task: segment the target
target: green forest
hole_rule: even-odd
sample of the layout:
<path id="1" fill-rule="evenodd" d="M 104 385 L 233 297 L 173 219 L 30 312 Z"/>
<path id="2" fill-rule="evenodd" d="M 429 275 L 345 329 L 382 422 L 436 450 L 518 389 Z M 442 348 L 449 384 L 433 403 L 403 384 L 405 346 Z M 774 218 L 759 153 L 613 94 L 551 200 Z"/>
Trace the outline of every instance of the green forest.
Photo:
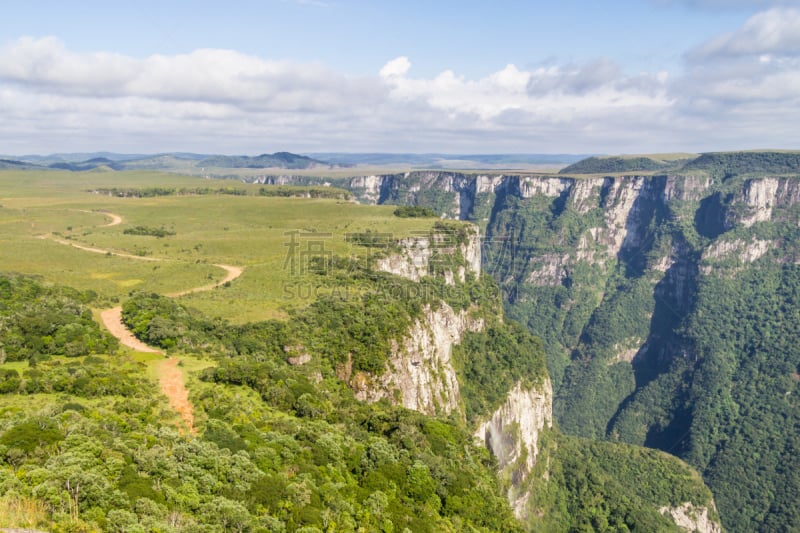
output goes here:
<path id="1" fill-rule="evenodd" d="M 4 366 L 0 388 L 4 402 L 0 436 L 0 509 L 13 517 L 25 512 L 40 520 L 31 524 L 54 532 L 257 531 L 522 531 L 524 526 L 513 517 L 491 454 L 475 442 L 465 418 L 429 417 L 385 402 L 360 403 L 335 371 L 345 352 L 353 354 L 354 365 L 366 371 L 382 371 L 387 342 L 420 313 L 417 305 L 382 299 L 368 292 L 353 300 L 322 298 L 288 322 L 274 321 L 236 325 L 207 317 L 160 295 L 137 293 L 124 304 L 123 318 L 137 336 L 172 353 L 203 358 L 205 368 L 190 385 L 198 421 L 197 434 L 177 429 L 143 363 L 122 351 L 89 317 L 94 295 L 57 287 L 23 276 L 2 276 L 2 325 L 15 334 L 3 336 L 5 354 L 15 367 Z M 552 479 L 537 505 L 552 511 L 549 530 L 668 531 L 675 527 L 657 512 L 657 504 L 678 504 L 687 498 L 707 504 L 711 494 L 679 463 L 650 453 L 650 464 L 634 460 L 635 469 L 660 468 L 684 482 L 666 482 L 630 501 L 625 496 L 639 483 L 634 473 L 616 474 L 630 451 L 610 444 L 602 448 L 552 433 Z M 464 389 L 465 414 L 471 419 L 499 404 L 503 391 L 519 378 L 533 382 L 546 376 L 541 343 L 514 322 L 494 320 L 484 333 L 472 333 L 455 354 Z M 343 266 L 326 274 L 365 289 L 376 280 Z M 494 283 L 486 276 L 462 287 L 463 297 L 451 296 L 450 304 L 470 306 L 469 292 Z M 287 349 L 302 343 L 315 356 L 303 366 L 289 365 Z M 43 329 L 27 323 L 32 309 L 49 311 L 54 329 Z M 71 329 L 82 328 L 80 347 L 55 340 Z M 493 316 L 501 302 L 483 299 L 482 312 Z M 611 478 L 617 492 L 607 492 Z"/>
<path id="2" fill-rule="evenodd" d="M 800 365 L 796 324 L 800 314 L 797 258 L 799 209 L 794 198 L 795 178 L 774 179 L 776 197 L 760 207 L 750 206 L 764 172 L 793 173 L 800 160 L 796 153 L 707 153 L 686 164 L 696 175 L 600 178 L 596 209 L 577 206 L 568 196 L 522 198 L 513 194 L 498 194 L 487 226 L 493 274 L 500 280 L 508 313 L 542 338 L 555 390 L 554 413 L 561 428 L 570 435 L 628 443 L 659 449 L 680 457 L 699 470 L 713 492 L 724 526 L 732 531 L 790 531 L 800 520 L 791 502 L 797 501 L 800 479 L 797 469 Z M 626 225 L 636 230 L 632 246 L 623 245 L 619 253 L 607 257 L 603 243 L 593 243 L 594 261 L 576 259 L 578 244 L 594 228 L 609 228 L 604 216 L 620 200 L 611 196 L 618 179 L 620 186 L 641 179 L 641 191 Z M 562 265 L 556 282 L 531 283 L 531 273 L 556 256 Z M 665 201 L 669 187 L 708 187 L 699 195 L 690 189 Z M 745 249 L 763 249 L 755 259 L 746 259 Z M 756 209 L 769 209 L 769 219 L 755 217 Z"/>

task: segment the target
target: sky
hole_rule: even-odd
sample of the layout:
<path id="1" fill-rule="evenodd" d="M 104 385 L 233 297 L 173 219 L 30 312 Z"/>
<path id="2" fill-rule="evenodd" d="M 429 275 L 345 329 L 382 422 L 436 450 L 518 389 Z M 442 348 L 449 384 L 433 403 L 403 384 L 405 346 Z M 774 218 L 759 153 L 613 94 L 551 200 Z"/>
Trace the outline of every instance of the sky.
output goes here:
<path id="1" fill-rule="evenodd" d="M 253 154 L 278 152 L 555 153 L 660 153 L 769 148 L 800 149 L 800 0 L 568 0 L 554 1 L 470 0 L 373 0 L 85 1 L 77 2 L 29 0 L 5 3 L 0 31 L 0 153 L 11 155 L 106 151 L 137 153 L 181 151 L 200 153 Z"/>

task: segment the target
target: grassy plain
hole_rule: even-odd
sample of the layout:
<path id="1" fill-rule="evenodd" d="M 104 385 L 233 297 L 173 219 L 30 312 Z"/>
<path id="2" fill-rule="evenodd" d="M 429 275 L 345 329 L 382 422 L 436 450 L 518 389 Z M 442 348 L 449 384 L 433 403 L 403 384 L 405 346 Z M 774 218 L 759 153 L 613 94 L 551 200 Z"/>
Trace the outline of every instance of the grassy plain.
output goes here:
<path id="1" fill-rule="evenodd" d="M 287 308 L 307 305 L 318 291 L 313 275 L 302 272 L 306 258 L 332 254 L 366 254 L 366 250 L 346 243 L 344 234 L 369 230 L 390 233 L 399 237 L 432 227 L 433 219 L 401 219 L 392 215 L 392 206 L 366 206 L 347 201 L 323 199 L 263 197 L 255 196 L 260 186 L 151 172 L 71 172 L 0 171 L 0 271 L 39 275 L 48 281 L 94 291 L 109 302 L 123 301 L 133 290 L 171 294 L 224 279 L 225 271 L 213 264 L 233 265 L 245 268 L 241 278 L 214 290 L 181 296 L 181 301 L 210 315 L 241 322 L 286 316 Z M 120 198 L 88 192 L 100 188 L 192 187 L 233 187 L 247 191 L 247 195 L 164 196 L 151 198 Z M 166 229 L 176 234 L 161 238 L 123 233 L 126 229 L 137 226 Z M 136 256 L 130 257 L 91 252 L 76 246 L 81 246 Z M 108 212 L 122 216 L 122 223 L 114 226 Z"/>

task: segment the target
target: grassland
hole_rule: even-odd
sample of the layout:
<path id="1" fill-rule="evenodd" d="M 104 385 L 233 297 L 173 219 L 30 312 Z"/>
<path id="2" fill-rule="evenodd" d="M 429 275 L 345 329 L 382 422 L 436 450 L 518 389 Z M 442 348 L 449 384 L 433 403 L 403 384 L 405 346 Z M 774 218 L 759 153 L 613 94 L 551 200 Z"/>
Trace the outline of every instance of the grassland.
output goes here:
<path id="1" fill-rule="evenodd" d="M 144 198 L 120 198 L 87 192 L 101 188 L 126 187 L 195 187 L 209 183 L 197 178 L 150 172 L 85 173 L 20 171 L 0 171 L 0 270 L 38 275 L 49 281 L 95 292 L 110 302 L 123 301 L 133 291 L 175 293 L 223 279 L 226 273 L 213 263 L 235 265 L 246 269 L 240 279 L 212 291 L 183 295 L 180 300 L 208 314 L 240 322 L 285 316 L 286 309 L 309 304 L 318 290 L 311 275 L 302 272 L 305 257 L 327 254 L 365 254 L 365 250 L 345 242 L 345 233 L 370 230 L 402 235 L 431 228 L 432 219 L 401 219 L 393 216 L 393 207 L 362 206 L 348 201 L 321 199 L 258 197 L 258 185 L 235 184 L 248 192 L 246 196 L 211 195 Z M 137 226 L 164 228 L 176 234 L 162 238 L 124 234 L 125 229 Z M 133 256 L 93 253 L 77 246 Z M 113 226 L 109 212 L 122 217 L 122 223 Z"/>

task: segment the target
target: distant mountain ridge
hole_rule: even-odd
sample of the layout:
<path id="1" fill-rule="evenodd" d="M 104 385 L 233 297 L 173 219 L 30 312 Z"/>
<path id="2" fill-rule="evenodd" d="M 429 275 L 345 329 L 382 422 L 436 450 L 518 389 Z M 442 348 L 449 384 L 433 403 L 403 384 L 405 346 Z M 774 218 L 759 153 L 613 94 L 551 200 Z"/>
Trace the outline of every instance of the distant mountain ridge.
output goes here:
<path id="1" fill-rule="evenodd" d="M 362 166 L 388 166 L 433 169 L 451 168 L 455 169 L 520 170 L 546 166 L 559 168 L 585 159 L 587 155 L 575 154 L 503 154 L 391 153 L 348 153 L 328 152 L 299 154 L 283 151 L 271 154 L 265 153 L 255 156 L 215 154 L 201 154 L 185 152 L 169 152 L 153 154 L 124 154 L 109 152 L 59 153 L 46 155 L 0 156 L 8 162 L 1 168 L 20 168 L 24 166 L 74 171 L 85 171 L 97 169 L 126 170 L 146 170 L 183 171 L 195 174 L 204 169 L 261 169 L 274 168 L 296 170 L 319 168 L 348 168 Z"/>
<path id="2" fill-rule="evenodd" d="M 503 167 L 508 169 L 539 165 L 548 165 L 561 166 L 571 164 L 587 157 L 587 155 L 575 154 L 473 154 L 424 153 L 420 154 L 412 153 L 304 153 L 308 156 L 344 166 L 359 165 L 406 165 L 414 167 L 441 168 L 468 168 Z"/>
<path id="3" fill-rule="evenodd" d="M 278 152 L 273 154 L 262 154 L 254 157 L 246 156 L 231 156 L 219 155 L 206 158 L 199 161 L 196 166 L 205 167 L 234 168 L 271 168 L 304 169 L 320 166 L 329 166 L 329 163 L 301 155 L 294 154 L 289 152 Z"/>
<path id="4" fill-rule="evenodd" d="M 636 172 L 682 172 L 701 171 L 713 174 L 721 174 L 771 173 L 778 174 L 795 173 L 800 171 L 800 151 L 760 150 L 758 151 L 712 152 L 700 154 L 663 154 L 620 156 L 594 156 L 579 161 L 560 170 L 559 174 L 612 174 Z"/>
<path id="5" fill-rule="evenodd" d="M 591 156 L 572 154 L 456 154 L 430 153 L 426 154 L 378 153 L 319 153 L 297 154 L 289 152 L 264 153 L 256 156 L 188 153 L 184 152 L 149 154 L 121 154 L 108 152 L 14 156 L 0 156 L 0 169 L 52 169 L 78 172 L 99 171 L 151 170 L 217 177 L 242 177 L 236 173 L 225 174 L 224 169 L 244 171 L 262 169 L 309 170 L 317 169 L 354 168 L 354 175 L 358 175 L 358 167 L 392 167 L 397 171 L 404 167 L 414 170 L 483 170 L 496 173 L 519 170 L 567 175 L 609 175 L 641 172 L 661 174 L 696 172 L 712 175 L 759 173 L 787 174 L 800 171 L 800 151 L 761 150 L 728 152 Z"/>
<path id="6" fill-rule="evenodd" d="M 269 168 L 291 169 L 295 170 L 322 167 L 330 167 L 330 163 L 288 152 L 279 152 L 254 156 L 237 155 L 233 156 L 183 153 L 139 154 L 121 154 L 105 152 L 96 153 L 54 154 L 45 156 L 37 155 L 30 155 L 18 157 L 9 157 L 0 159 L 0 168 L 50 169 L 82 172 L 99 169 L 123 171 L 129 170 L 199 171 L 204 168 L 250 168 L 254 169 Z"/>

